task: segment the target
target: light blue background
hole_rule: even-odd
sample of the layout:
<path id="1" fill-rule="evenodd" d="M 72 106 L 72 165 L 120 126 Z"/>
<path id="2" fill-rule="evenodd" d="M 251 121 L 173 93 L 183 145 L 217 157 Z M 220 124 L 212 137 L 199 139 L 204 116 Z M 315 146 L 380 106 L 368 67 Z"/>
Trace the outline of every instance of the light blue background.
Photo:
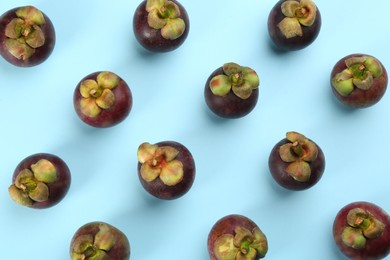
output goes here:
<path id="1" fill-rule="evenodd" d="M 54 51 L 46 62 L 33 68 L 17 68 L 0 58 L 0 111 L 1 115 L 0 200 L 1 259 L 68 260 L 69 243 L 75 231 L 85 223 L 97 220 L 112 224 L 124 232 L 131 243 L 131 259 L 142 260 L 198 260 L 209 259 L 206 244 L 208 233 L 214 223 L 227 214 L 236 213 L 245 215 L 257 223 L 268 238 L 269 250 L 266 259 L 285 260 L 344 259 L 334 244 L 332 236 L 333 220 L 339 209 L 350 202 L 364 200 L 372 202 L 390 212 L 388 153 L 390 145 L 390 93 L 386 94 L 380 102 L 371 108 L 360 110 L 345 109 L 334 97 L 329 86 L 329 74 L 334 64 L 346 55 L 358 52 L 374 55 L 390 69 L 388 14 L 389 3 L 384 0 L 372 2 L 360 0 L 315 1 L 322 15 L 322 28 L 319 36 L 313 44 L 303 50 L 289 53 L 277 53 L 271 48 L 267 31 L 268 14 L 276 1 L 241 0 L 211 1 L 181 0 L 190 17 L 190 33 L 184 44 L 172 53 L 154 54 L 144 51 L 135 40 L 132 28 L 133 14 L 140 1 L 105 1 L 95 0 L 39 1 L 1 0 L 0 13 L 21 5 L 34 5 L 50 17 L 56 29 L 57 39 Z M 166 140 L 175 140 L 185 145 L 193 154 L 198 169 L 191 191 L 175 201 L 161 201 L 147 194 L 138 181 L 136 150 L 142 142 L 157 142 Z M 38 152 L 58 154 L 68 165 L 72 174 L 72 184 L 67 196 L 56 206 L 41 211 L 16 205 L 9 197 L 8 190 L 14 169 L 23 158 Z M 130 116 L 118 126 L 106 129 L 95 129 L 81 122 L 74 111 L 72 100 L 74 88 L 82 77 L 97 70 L 110 70 L 124 78 L 132 90 L 134 102 Z M 279 187 L 270 176 L 267 162 L 271 148 L 291 130 L 298 131 L 317 142 L 323 150 L 326 158 L 326 170 L 318 185 L 306 191 L 292 192 Z M 235 120 L 224 120 L 212 115 L 204 102 L 203 91 L 206 79 L 213 70 L 229 60 L 254 68 L 260 76 L 260 97 L 256 108 L 246 117 Z"/>

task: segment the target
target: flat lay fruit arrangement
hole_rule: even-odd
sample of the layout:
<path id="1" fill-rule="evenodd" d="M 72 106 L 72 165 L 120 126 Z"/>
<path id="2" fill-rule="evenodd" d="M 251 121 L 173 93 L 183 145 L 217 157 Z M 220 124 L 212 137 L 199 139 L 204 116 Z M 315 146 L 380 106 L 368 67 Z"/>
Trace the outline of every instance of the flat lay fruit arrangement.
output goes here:
<path id="1" fill-rule="evenodd" d="M 232 1 L 143 0 L 128 2 L 103 3 L 87 1 L 48 2 L 16 0 L 2 4 L 0 12 L 0 100 L 3 122 L 1 133 L 3 150 L 0 158 L 1 186 L 0 221 L 3 235 L 4 259 L 66 259 L 77 260 L 118 259 L 176 259 L 245 260 L 272 259 L 334 259 L 373 260 L 386 258 L 390 255 L 389 172 L 387 167 L 390 125 L 387 119 L 390 106 L 387 90 L 390 61 L 387 45 L 390 39 L 385 18 L 388 4 L 385 0 L 375 1 L 376 13 L 367 13 L 367 7 L 347 0 L 337 4 L 310 0 Z"/>

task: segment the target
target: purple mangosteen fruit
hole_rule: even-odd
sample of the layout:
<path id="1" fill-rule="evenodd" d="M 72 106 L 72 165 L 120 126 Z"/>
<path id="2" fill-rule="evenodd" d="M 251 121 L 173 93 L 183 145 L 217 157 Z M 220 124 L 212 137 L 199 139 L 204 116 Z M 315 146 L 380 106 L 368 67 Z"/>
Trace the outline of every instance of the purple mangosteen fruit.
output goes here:
<path id="1" fill-rule="evenodd" d="M 91 222 L 82 226 L 77 230 L 72 238 L 70 248 L 70 254 L 71 260 L 96 260 L 100 259 L 115 260 L 126 260 L 130 259 L 130 244 L 125 234 L 114 226 L 103 222 Z"/>
<path id="2" fill-rule="evenodd" d="M 325 160 L 323 152 L 317 144 L 303 135 L 294 131 L 286 133 L 286 137 L 277 143 L 273 148 L 270 154 L 268 163 L 271 174 L 275 181 L 281 186 L 290 190 L 302 190 L 310 188 L 318 182 L 322 176 L 325 169 Z"/>
<path id="3" fill-rule="evenodd" d="M 336 215 L 333 225 L 333 234 L 336 245 L 342 253 L 350 259 L 357 260 L 377 260 L 386 258 L 390 252 L 390 216 L 380 207 L 372 203 L 364 201 L 360 201 L 351 203 L 343 207 Z"/>
<path id="4" fill-rule="evenodd" d="M 311 0 L 280 0 L 275 4 L 270 13 L 268 19 L 268 31 L 271 39 L 277 48 L 286 51 L 300 50 L 310 45 L 316 39 L 319 34 L 321 26 L 321 15 L 315 3 Z"/>
<path id="5" fill-rule="evenodd" d="M 78 84 L 74 92 L 73 100 L 75 111 L 82 121 L 91 126 L 99 128 L 104 128 L 116 125 L 124 120 L 130 112 L 132 107 L 132 94 L 128 85 L 124 80 L 113 72 L 103 71 L 98 71 L 90 74 L 83 78 Z"/>
<path id="6" fill-rule="evenodd" d="M 171 200 L 180 197 L 189 191 L 194 181 L 195 175 L 195 163 L 192 155 L 188 149 L 183 145 L 174 141 L 165 141 L 154 144 L 142 143 L 139 147 L 137 152 L 138 162 L 138 173 L 139 179 L 144 189 L 152 195 L 160 199 Z"/>
<path id="7" fill-rule="evenodd" d="M 333 93 L 340 102 L 351 108 L 365 108 L 376 104 L 384 95 L 387 88 L 388 80 L 387 71 L 381 62 L 376 58 L 372 56 L 364 54 L 351 54 L 341 59 L 336 63 L 331 72 L 330 80 Z"/>
<path id="8" fill-rule="evenodd" d="M 229 62 L 218 68 L 209 76 L 206 82 L 204 92 L 204 97 L 207 105 L 212 112 L 223 118 L 230 118 L 230 119 L 243 117 L 250 113 L 257 104 L 259 93 L 258 89 L 260 81 L 256 71 L 248 67 L 244 67 L 232 62 Z"/>
<path id="9" fill-rule="evenodd" d="M 71 180 L 70 170 L 64 161 L 56 155 L 44 153 L 39 153 L 28 156 L 18 164 L 14 172 L 11 185 L 9 188 L 10 197 L 17 203 L 24 206 L 40 209 L 52 207 L 58 203 L 64 198 L 68 191 L 70 186 Z"/>
<path id="10" fill-rule="evenodd" d="M 210 260 L 257 260 L 265 257 L 268 250 L 268 245 L 267 238 L 257 225 L 255 222 L 245 216 L 236 214 L 228 215 L 222 218 L 215 223 L 209 232 L 207 244 Z"/>
<path id="11" fill-rule="evenodd" d="M 32 6 L 24 6 L 9 10 L 0 17 L 0 55 L 11 64 L 21 67 L 31 67 L 39 64 L 45 61 L 50 55 L 54 49 L 56 37 L 55 36 L 55 31 L 52 22 L 43 12 Z"/>
<path id="12" fill-rule="evenodd" d="M 153 52 L 164 52 L 173 51 L 183 44 L 188 35 L 190 26 L 188 14 L 183 6 L 177 0 L 143 0 L 136 9 L 133 19 L 133 28 L 135 36 L 140 45 L 146 49 Z"/>

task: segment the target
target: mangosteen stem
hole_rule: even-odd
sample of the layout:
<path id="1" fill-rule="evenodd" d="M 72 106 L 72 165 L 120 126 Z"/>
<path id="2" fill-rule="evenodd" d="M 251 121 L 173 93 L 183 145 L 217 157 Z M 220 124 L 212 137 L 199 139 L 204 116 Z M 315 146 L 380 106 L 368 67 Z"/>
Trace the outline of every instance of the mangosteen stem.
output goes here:
<path id="1" fill-rule="evenodd" d="M 83 254 L 83 255 L 85 258 L 89 258 L 95 255 L 96 254 L 96 250 L 95 246 L 91 245 L 92 246 L 87 247 Z"/>
<path id="2" fill-rule="evenodd" d="M 28 28 L 24 28 L 22 35 L 26 37 L 30 34 L 31 30 Z"/>
<path id="3" fill-rule="evenodd" d="M 155 157 L 152 161 L 152 166 L 157 166 L 158 165 L 158 161 Z"/>
<path id="4" fill-rule="evenodd" d="M 361 227 L 362 228 L 368 228 L 366 227 L 370 226 L 371 222 L 369 219 L 361 218 L 357 218 L 355 222 L 356 225 Z"/>
<path id="5" fill-rule="evenodd" d="M 164 6 L 163 6 L 159 9 L 159 13 L 162 19 L 163 18 L 167 18 L 169 17 L 169 13 L 168 9 Z"/>
<path id="6" fill-rule="evenodd" d="M 292 150 L 294 154 L 295 153 L 298 157 L 301 157 L 302 156 L 304 152 L 302 146 L 297 142 L 299 141 L 295 141 L 292 146 Z"/>
<path id="7" fill-rule="evenodd" d="M 21 184 L 20 186 L 23 191 L 30 191 L 35 189 L 37 185 L 35 181 L 30 179 L 22 183 Z"/>
<path id="8" fill-rule="evenodd" d="M 358 78 L 363 76 L 366 70 L 366 66 L 363 64 L 356 64 L 350 67 L 350 68 L 355 78 Z"/>
<path id="9" fill-rule="evenodd" d="M 250 249 L 250 242 L 248 241 L 246 241 L 241 244 L 241 248 L 240 249 L 241 253 L 245 255 L 249 253 Z"/>
<path id="10" fill-rule="evenodd" d="M 237 73 L 235 74 L 234 74 L 232 79 L 234 83 L 238 83 L 240 75 Z"/>
<path id="11" fill-rule="evenodd" d="M 304 7 L 299 9 L 298 9 L 296 14 L 298 18 L 299 17 L 304 17 L 307 12 L 306 8 Z"/>

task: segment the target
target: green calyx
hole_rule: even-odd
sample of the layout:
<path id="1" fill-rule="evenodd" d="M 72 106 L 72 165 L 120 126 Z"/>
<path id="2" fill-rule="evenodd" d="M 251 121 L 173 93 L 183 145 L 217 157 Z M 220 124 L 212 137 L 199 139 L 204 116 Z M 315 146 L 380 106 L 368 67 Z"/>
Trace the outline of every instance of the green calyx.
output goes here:
<path id="1" fill-rule="evenodd" d="M 298 1 L 294 0 L 287 0 L 281 4 L 281 11 L 285 17 L 281 22 L 277 25 L 281 32 L 286 38 L 290 38 L 303 35 L 302 26 L 311 26 L 315 21 L 317 12 L 317 8 L 312 0 L 302 0 Z"/>
<path id="2" fill-rule="evenodd" d="M 309 180 L 311 175 L 311 168 L 310 163 L 317 159 L 318 153 L 318 149 L 316 144 L 301 134 L 296 132 L 287 132 L 286 137 L 289 142 L 279 147 L 279 154 L 282 161 L 289 163 L 286 169 L 286 173 L 288 174 L 297 181 L 301 182 L 305 182 Z"/>
<path id="3" fill-rule="evenodd" d="M 174 40 L 180 37 L 184 33 L 186 26 L 184 20 L 180 16 L 180 10 L 178 5 L 172 1 L 166 0 L 147 0 L 146 5 L 146 10 L 148 13 L 147 19 L 149 26 L 155 29 L 160 29 L 162 37 L 169 40 Z"/>
<path id="4" fill-rule="evenodd" d="M 166 185 L 171 186 L 175 185 L 183 180 L 184 172 L 184 167 L 181 161 L 176 159 L 179 153 L 178 149 L 168 146 L 161 146 L 161 147 L 147 143 L 144 143 L 139 146 L 137 153 L 138 160 L 141 164 L 141 168 L 140 170 L 141 176 L 145 181 L 150 182 L 154 180 L 159 177 L 162 182 Z"/>
<path id="5" fill-rule="evenodd" d="M 80 83 L 80 93 L 82 97 L 80 101 L 80 108 L 82 113 L 87 116 L 93 118 L 98 116 L 102 111 L 102 110 L 111 108 L 115 102 L 115 96 L 112 90 L 118 85 L 120 80 L 118 76 L 111 72 L 102 72 L 97 75 L 96 80 L 90 79 L 85 80 Z"/>
<path id="6" fill-rule="evenodd" d="M 344 228 L 341 236 L 344 244 L 348 246 L 356 249 L 360 249 L 364 248 L 368 240 L 377 238 L 377 237 L 381 236 L 385 229 L 385 225 L 380 221 L 373 216 L 369 211 L 359 208 L 354 208 L 349 211 L 347 215 L 347 222 L 348 226 Z"/>
<path id="7" fill-rule="evenodd" d="M 27 168 L 20 171 L 16 177 L 14 182 L 9 188 L 9 193 L 11 198 L 17 203 L 24 206 L 30 206 L 34 204 L 34 202 L 42 202 L 48 200 L 49 196 L 49 191 L 48 184 L 54 183 L 57 179 L 57 171 L 54 165 L 49 161 L 45 159 L 41 159 L 36 163 L 31 165 L 29 169 Z"/>
<path id="8" fill-rule="evenodd" d="M 377 79 L 383 75 L 383 69 L 379 61 L 372 57 L 368 56 L 358 56 L 356 57 L 352 57 L 345 60 L 347 68 L 342 71 L 334 76 L 332 80 L 332 85 L 338 93 L 342 96 L 347 96 L 352 93 L 355 88 L 363 90 L 368 90 L 373 84 L 375 79 Z"/>
<path id="9" fill-rule="evenodd" d="M 221 236 L 215 241 L 214 246 L 214 254 L 218 260 L 252 260 L 264 257 L 268 250 L 268 246 L 266 237 L 260 229 L 256 227 L 251 231 L 243 227 L 239 226 L 235 228 L 235 235 L 229 234 L 225 234 Z"/>
<path id="10" fill-rule="evenodd" d="M 80 236 L 75 239 L 72 246 L 71 259 L 74 260 L 97 260 L 110 259 L 110 258 L 107 252 L 111 250 L 114 245 L 116 241 L 115 237 L 110 228 L 107 224 L 103 223 L 99 225 L 99 230 L 94 236 L 89 234 Z"/>
<path id="11" fill-rule="evenodd" d="M 15 13 L 17 17 L 13 19 L 6 25 L 5 30 L 5 36 L 7 37 L 5 41 L 5 47 L 15 58 L 23 60 L 27 60 L 34 54 L 36 49 L 44 45 L 45 41 L 45 36 L 40 26 L 46 23 L 42 12 L 32 6 L 25 6 L 17 9 Z"/>
<path id="12" fill-rule="evenodd" d="M 223 65 L 223 74 L 217 75 L 213 77 L 210 81 L 209 85 L 210 89 L 214 95 L 223 96 L 227 95 L 231 90 L 238 97 L 242 99 L 248 99 L 251 95 L 253 90 L 258 88 L 260 82 L 257 73 L 252 69 L 248 67 L 243 67 L 235 63 L 231 62 Z"/>

